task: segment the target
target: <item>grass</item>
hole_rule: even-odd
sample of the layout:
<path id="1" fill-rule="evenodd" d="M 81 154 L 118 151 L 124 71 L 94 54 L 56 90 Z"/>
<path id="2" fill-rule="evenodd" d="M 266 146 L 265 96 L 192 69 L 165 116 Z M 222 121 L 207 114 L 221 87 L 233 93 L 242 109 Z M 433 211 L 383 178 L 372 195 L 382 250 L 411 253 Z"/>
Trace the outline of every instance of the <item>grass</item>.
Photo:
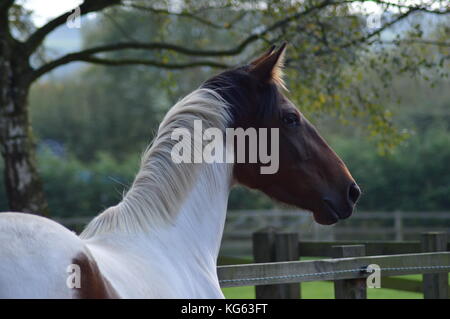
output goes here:
<path id="1" fill-rule="evenodd" d="M 333 282 L 318 281 L 320 282 L 306 282 L 301 284 L 301 293 L 302 299 L 334 299 Z M 399 291 L 401 290 L 385 289 L 382 288 L 378 289 L 372 288 L 374 289 L 368 289 L 368 299 L 420 299 L 424 297 L 422 293 Z M 226 298 L 231 299 L 255 299 L 255 289 L 252 285 L 247 287 L 222 288 L 223 292 Z M 417 280 L 421 279 L 421 275 L 417 275 Z"/>
<path id="2" fill-rule="evenodd" d="M 334 291 L 333 282 L 329 281 L 318 281 L 316 282 L 306 282 L 301 284 L 301 295 L 302 299 L 334 299 Z M 422 299 L 424 295 L 420 292 L 414 292 L 391 289 L 379 288 L 369 288 L 367 291 L 368 299 Z M 245 287 L 241 287 L 223 288 L 222 290 L 226 298 L 231 299 L 255 299 L 255 290 L 254 286 L 247 286 Z M 230 264 L 249 263 L 250 259 L 223 258 L 218 261 L 222 264 Z M 421 285 L 422 275 L 410 275 L 406 276 L 390 277 L 393 278 L 401 278 L 410 280 L 416 282 L 419 287 Z M 302 260 L 311 260 L 318 259 L 320 258 L 302 258 Z M 383 278 L 381 278 L 381 286 L 383 286 Z"/>

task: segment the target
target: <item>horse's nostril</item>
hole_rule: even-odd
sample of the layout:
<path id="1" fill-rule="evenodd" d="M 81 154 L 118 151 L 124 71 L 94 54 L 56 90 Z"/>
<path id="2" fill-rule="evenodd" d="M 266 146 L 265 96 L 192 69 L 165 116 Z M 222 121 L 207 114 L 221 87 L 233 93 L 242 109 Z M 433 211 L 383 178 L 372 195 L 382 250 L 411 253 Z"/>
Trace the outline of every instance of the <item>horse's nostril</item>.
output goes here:
<path id="1" fill-rule="evenodd" d="M 348 198 L 352 204 L 355 204 L 359 198 L 361 194 L 360 188 L 355 184 L 357 183 L 352 183 L 349 188 L 348 197 Z"/>

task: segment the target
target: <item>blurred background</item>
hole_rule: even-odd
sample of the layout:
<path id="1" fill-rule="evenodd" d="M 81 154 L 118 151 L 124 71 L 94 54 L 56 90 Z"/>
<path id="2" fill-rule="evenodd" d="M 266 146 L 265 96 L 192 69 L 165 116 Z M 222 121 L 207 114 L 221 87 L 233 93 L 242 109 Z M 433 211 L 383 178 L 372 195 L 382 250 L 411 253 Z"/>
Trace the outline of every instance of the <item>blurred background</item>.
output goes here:
<path id="1" fill-rule="evenodd" d="M 80 20 L 61 24 L 46 35 L 38 49 L 31 55 L 30 65 L 37 70 L 75 52 L 102 45 L 122 43 L 168 43 L 196 51 L 188 55 L 176 50 L 131 49 L 104 51 L 74 59 L 39 73 L 30 88 L 27 104 L 36 151 L 37 170 L 42 182 L 49 215 L 76 230 L 104 209 L 117 203 L 131 183 L 137 171 L 141 154 L 150 142 L 163 115 L 175 102 L 225 67 L 245 63 L 271 45 L 286 40 L 290 42 L 286 64 L 288 95 L 315 125 L 331 146 L 344 160 L 363 191 L 357 211 L 352 218 L 329 228 L 316 225 L 309 214 L 280 205 L 260 193 L 240 187 L 234 188 L 229 199 L 229 211 L 222 253 L 229 256 L 248 256 L 251 252 L 251 232 L 270 225 L 298 232 L 304 240 L 395 240 L 416 239 L 421 230 L 450 230 L 450 81 L 448 77 L 450 52 L 450 26 L 448 1 L 335 1 L 335 6 L 328 1 L 178 1 L 126 1 L 84 14 L 82 6 Z M 10 12 L 10 24 L 17 39 L 24 40 L 56 17 L 68 11 L 75 14 L 74 8 L 83 1 L 36 1 L 15 1 Z M 10 209 L 5 183 L 0 183 L 0 210 Z M 221 55 L 201 51 L 226 51 Z M 198 66 L 188 65 L 198 61 Z"/>

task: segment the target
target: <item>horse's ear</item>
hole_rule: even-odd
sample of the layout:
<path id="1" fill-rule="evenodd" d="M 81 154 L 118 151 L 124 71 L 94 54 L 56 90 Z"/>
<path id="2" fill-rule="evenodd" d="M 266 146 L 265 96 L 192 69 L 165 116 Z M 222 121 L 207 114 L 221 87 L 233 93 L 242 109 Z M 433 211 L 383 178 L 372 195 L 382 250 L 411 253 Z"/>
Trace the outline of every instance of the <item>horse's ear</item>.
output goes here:
<path id="1" fill-rule="evenodd" d="M 288 43 L 283 43 L 275 52 L 265 57 L 261 60 L 257 59 L 257 63 L 251 65 L 250 73 L 254 74 L 258 78 L 263 81 L 267 82 L 271 80 L 278 84 L 283 85 L 283 74 L 282 70 L 284 61 L 284 56 L 287 44 Z"/>
<path id="2" fill-rule="evenodd" d="M 260 56 L 252 61 L 250 63 L 251 66 L 255 66 L 256 65 L 264 59 L 272 54 L 276 47 L 275 45 L 272 45 L 269 49 Z"/>

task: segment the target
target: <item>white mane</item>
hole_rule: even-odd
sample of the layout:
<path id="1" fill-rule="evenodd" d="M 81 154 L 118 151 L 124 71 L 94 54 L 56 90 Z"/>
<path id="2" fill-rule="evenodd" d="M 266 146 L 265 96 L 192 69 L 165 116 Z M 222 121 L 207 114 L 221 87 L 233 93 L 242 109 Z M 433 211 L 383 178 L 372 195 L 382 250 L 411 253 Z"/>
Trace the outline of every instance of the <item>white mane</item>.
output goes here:
<path id="1" fill-rule="evenodd" d="M 172 161 L 171 150 L 178 141 L 171 139 L 171 134 L 175 128 L 187 128 L 191 133 L 191 138 L 194 138 L 193 130 L 194 120 L 202 120 L 204 129 L 215 127 L 224 131 L 230 121 L 229 109 L 226 103 L 218 93 L 209 89 L 202 88 L 196 90 L 181 100 L 170 109 L 160 124 L 157 136 L 142 157 L 140 169 L 130 189 L 119 204 L 109 208 L 95 218 L 86 228 L 80 236 L 85 239 L 114 230 L 128 232 L 147 231 L 153 226 L 171 222 L 177 216 L 180 206 L 193 186 L 197 178 L 200 167 L 209 164 L 191 164 L 185 163 L 177 164 Z M 192 152 L 198 152 L 202 150 L 192 148 Z M 215 167 L 210 165 L 210 170 Z"/>

